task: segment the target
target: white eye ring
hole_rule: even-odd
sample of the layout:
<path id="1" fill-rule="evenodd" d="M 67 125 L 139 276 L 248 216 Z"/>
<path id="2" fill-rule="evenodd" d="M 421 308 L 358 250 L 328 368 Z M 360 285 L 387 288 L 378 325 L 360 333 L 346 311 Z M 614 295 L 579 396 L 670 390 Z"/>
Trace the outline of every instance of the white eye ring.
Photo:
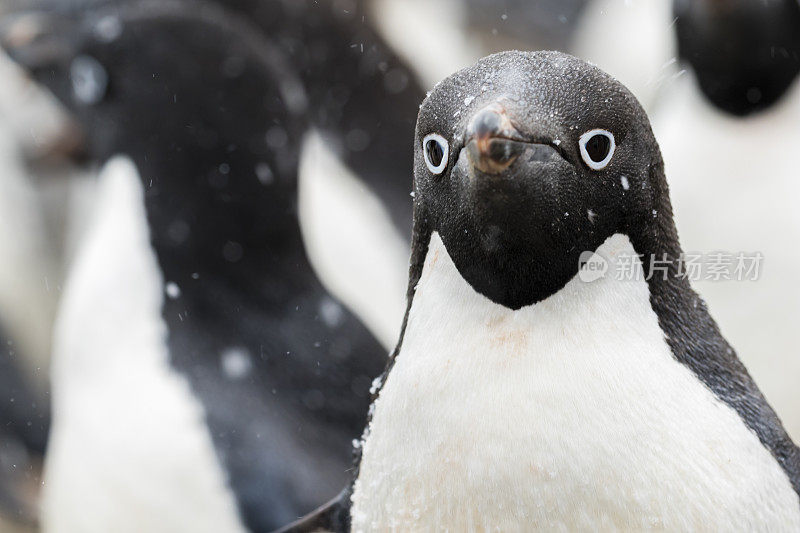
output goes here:
<path id="1" fill-rule="evenodd" d="M 612 133 L 603 129 L 593 129 L 583 133 L 579 139 L 579 147 L 581 156 L 584 162 L 593 170 L 601 170 L 607 166 L 613 156 L 615 149 L 615 140 Z M 595 135 L 600 135 L 607 138 L 609 142 L 608 151 L 604 158 L 600 161 L 593 160 L 587 150 L 587 144 Z"/>
<path id="2" fill-rule="evenodd" d="M 448 163 L 449 151 L 449 144 L 447 140 L 439 134 L 432 133 L 425 136 L 422 142 L 422 149 L 425 161 L 428 168 L 434 175 L 439 175 L 444 171 Z M 429 153 L 428 146 L 430 142 L 436 142 L 441 152 L 441 158 L 438 164 L 436 166 L 431 160 L 431 156 Z"/>

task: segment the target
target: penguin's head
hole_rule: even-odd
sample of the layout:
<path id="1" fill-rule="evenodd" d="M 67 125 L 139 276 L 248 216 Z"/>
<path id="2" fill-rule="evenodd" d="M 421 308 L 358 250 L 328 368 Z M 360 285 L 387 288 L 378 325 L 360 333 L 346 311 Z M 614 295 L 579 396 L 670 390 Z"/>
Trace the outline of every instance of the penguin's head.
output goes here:
<path id="1" fill-rule="evenodd" d="M 666 195 L 661 158 L 647 118 L 634 96 L 611 76 L 580 60 L 558 52 L 505 52 L 488 57 L 442 81 L 421 105 L 415 139 L 415 196 L 417 225 L 438 233 L 462 276 L 478 291 L 495 302 L 515 309 L 541 300 L 558 291 L 578 272 L 581 253 L 596 250 L 609 236 L 651 224 Z"/>
<path id="2" fill-rule="evenodd" d="M 77 120 L 86 137 L 88 155 L 102 160 L 137 146 L 151 153 L 168 143 L 224 152 L 235 139 L 238 148 L 251 150 L 262 157 L 291 135 L 289 123 L 304 112 L 305 93 L 293 70 L 249 22 L 219 4 L 202 0 L 145 0 L 131 3 L 108 0 L 80 0 L 68 2 L 57 0 L 12 0 L 0 13 L 0 46 L 39 82 L 50 90 Z M 288 168 L 295 166 L 295 154 L 276 158 Z M 267 132 L 276 125 L 271 147 Z"/>
<path id="3" fill-rule="evenodd" d="M 673 5 L 679 56 L 692 66 L 703 94 L 717 107 L 735 115 L 744 115 L 767 108 L 781 98 L 800 72 L 800 3 L 796 0 L 675 0 Z"/>
<path id="4" fill-rule="evenodd" d="M 33 78 L 52 93 L 71 115 L 83 136 L 84 147 L 91 155 L 104 159 L 124 150 L 128 140 L 125 136 L 126 129 L 120 124 L 123 120 L 131 131 L 138 130 L 138 120 L 132 120 L 131 104 L 145 100 L 144 94 L 154 82 L 159 69 L 155 63 L 149 77 L 144 71 L 136 72 L 131 49 L 135 42 L 132 37 L 149 23 L 140 17 L 131 24 L 132 10 L 109 2 L 92 0 L 69 2 L 58 2 L 54 0 L 9 0 L 0 11 L 0 44 L 5 52 Z M 144 61 L 150 54 L 144 38 L 139 41 L 138 51 Z M 139 77 L 138 92 L 128 78 Z M 156 100 L 151 106 L 160 107 Z"/>
<path id="5" fill-rule="evenodd" d="M 146 191 L 146 205 L 152 240 L 159 249 L 160 259 L 186 271 L 186 261 L 202 262 L 210 269 L 241 280 L 263 280 L 263 265 L 279 265 L 268 252 L 278 249 L 296 250 L 296 172 L 300 143 L 305 127 L 305 90 L 289 64 L 249 21 L 215 3 L 202 0 L 143 0 L 135 2 L 37 0 L 38 4 L 0 17 L 0 40 L 8 52 L 67 107 L 84 136 L 83 148 L 90 161 L 100 163 L 120 153 L 133 160 Z"/>

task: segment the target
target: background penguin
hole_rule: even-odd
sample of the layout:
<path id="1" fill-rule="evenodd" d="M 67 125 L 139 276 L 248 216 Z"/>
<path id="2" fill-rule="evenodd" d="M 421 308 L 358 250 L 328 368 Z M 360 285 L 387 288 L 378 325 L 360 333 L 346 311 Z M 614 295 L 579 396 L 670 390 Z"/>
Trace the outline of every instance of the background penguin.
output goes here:
<path id="1" fill-rule="evenodd" d="M 360 2 L 322 1 L 239 0 L 217 3 L 221 9 L 246 17 L 284 58 L 287 66 L 298 77 L 305 91 L 307 130 L 302 142 L 300 171 L 301 219 L 306 245 L 314 267 L 326 287 L 355 311 L 389 350 L 393 344 L 404 308 L 405 270 L 397 266 L 404 263 L 409 251 L 408 232 L 411 222 L 411 189 L 407 171 L 412 154 L 406 140 L 413 130 L 413 118 L 425 91 L 374 29 Z M 75 4 L 52 1 L 39 2 L 23 0 L 10 3 L 6 11 L 12 15 L 7 19 L 20 19 L 21 34 L 48 32 L 47 26 L 67 12 L 83 10 L 87 15 L 105 9 L 107 14 L 126 3 L 109 0 L 88 0 Z M 37 16 L 16 17 L 12 14 L 30 8 L 40 11 Z"/>
<path id="2" fill-rule="evenodd" d="M 0 246 L 4 258 L 0 265 L 0 324 L 16 345 L 18 369 L 38 396 L 44 401 L 46 387 L 46 372 L 49 356 L 49 334 L 58 294 L 58 279 L 57 257 L 53 250 L 49 225 L 42 213 L 44 201 L 38 185 L 26 171 L 23 151 L 30 148 L 23 144 L 21 125 L 14 124 L 11 111 L 3 106 L 0 109 L 0 161 L 4 165 L 0 185 L 0 212 L 2 216 L 0 227 Z M 0 74 L 9 82 L 4 84 L 1 99 L 22 104 L 17 113 L 30 119 L 34 119 L 25 107 L 25 83 L 32 84 L 19 79 L 18 69 L 7 61 L 0 63 Z M 41 128 L 32 127 L 26 135 L 35 137 L 42 133 Z"/>
<path id="3" fill-rule="evenodd" d="M 308 129 L 303 85 L 283 57 L 251 24 L 213 4 L 193 2 L 142 3 L 35 16 L 46 31 L 11 52 L 70 108 L 85 128 L 88 153 L 101 162 L 120 152 L 130 159 L 113 159 L 104 169 L 94 222 L 71 273 L 57 323 L 53 372 L 54 424 L 46 468 L 44 525 L 51 528 L 219 531 L 272 529 L 318 504 L 346 479 L 352 438 L 362 429 L 371 377 L 383 367 L 385 351 L 347 309 L 327 293 L 316 278 L 304 250 L 297 218 L 295 173 L 301 136 Z"/>
<path id="4" fill-rule="evenodd" d="M 791 155 L 800 141 L 800 83 L 800 4 L 794 0 L 762 2 L 675 2 L 677 48 L 688 72 L 663 93 L 662 103 L 653 115 L 653 124 L 670 178 L 678 227 L 687 252 L 761 253 L 763 257 L 758 281 L 701 281 L 696 284 L 717 318 L 723 332 L 736 349 L 795 440 L 800 439 L 800 398 L 796 384 L 800 369 L 797 325 L 800 320 L 800 292 L 796 280 L 796 266 L 800 261 L 800 252 L 791 243 L 800 241 L 800 220 L 795 201 L 799 193 L 796 164 Z"/>
<path id="5" fill-rule="evenodd" d="M 696 79 L 706 98 L 723 110 L 735 115 L 744 115 L 767 108 L 784 97 L 800 72 L 800 4 L 791 0 L 776 0 L 760 3 L 754 3 L 743 0 L 720 3 L 708 1 L 694 2 L 675 0 L 673 12 L 676 18 L 676 30 L 679 55 L 693 67 Z"/>
<path id="6" fill-rule="evenodd" d="M 23 371 L 43 393 L 46 374 L 36 369 L 46 369 L 49 352 L 49 331 L 57 299 L 57 272 L 56 259 L 52 251 L 48 225 L 42 213 L 42 199 L 36 185 L 26 171 L 19 141 L 11 125 L 6 121 L 0 128 L 0 161 L 4 162 L 2 180 L 0 187 L 0 211 L 3 215 L 3 222 L 0 228 L 0 245 L 3 251 L 4 260 L 0 266 L 0 320 L 17 341 L 20 350 L 26 354 Z M 0 119 L 7 116 L 0 108 Z M 7 67 L 3 73 L 13 75 Z"/>
<path id="7" fill-rule="evenodd" d="M 37 513 L 36 499 L 41 485 L 39 477 L 49 422 L 49 399 L 48 374 L 51 328 L 60 286 L 59 256 L 49 219 L 44 213 L 49 191 L 44 180 L 30 174 L 25 164 L 25 158 L 41 153 L 57 134 L 62 123 L 50 112 L 54 107 L 30 80 L 6 56 L 0 58 L 0 157 L 0 249 L 2 253 L 0 264 L 0 531 L 17 531 L 14 526 L 27 527 L 33 524 Z"/>
<path id="8" fill-rule="evenodd" d="M 351 530 L 450 528 L 461 529 L 647 529 L 797 529 L 800 525 L 800 454 L 679 269 L 681 250 L 673 221 L 663 164 L 645 113 L 631 93 L 609 75 L 575 58 L 555 52 L 510 52 L 493 55 L 443 81 L 421 106 L 415 138 L 415 217 L 407 315 L 400 339 L 371 411 L 371 420 L 358 447 L 361 453 L 354 484 L 329 506 L 294 527 L 298 530 Z M 604 276 L 587 277 L 581 262 L 607 266 Z M 663 263 L 639 262 L 639 255 L 658 258 Z M 466 107 L 459 93 L 476 96 Z"/>

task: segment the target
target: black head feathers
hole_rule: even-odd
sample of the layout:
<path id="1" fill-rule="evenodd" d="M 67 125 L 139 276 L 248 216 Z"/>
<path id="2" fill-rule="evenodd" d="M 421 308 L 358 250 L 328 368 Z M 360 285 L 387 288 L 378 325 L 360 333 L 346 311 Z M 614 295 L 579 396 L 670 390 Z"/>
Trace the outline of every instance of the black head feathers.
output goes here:
<path id="1" fill-rule="evenodd" d="M 581 251 L 595 249 L 614 233 L 627 233 L 642 220 L 653 225 L 652 211 L 664 208 L 663 179 L 652 170 L 662 168 L 660 154 L 644 111 L 628 90 L 607 74 L 573 57 L 554 52 L 505 52 L 488 57 L 441 82 L 422 105 L 416 130 L 415 183 L 418 222 L 423 220 L 429 231 L 438 231 L 462 274 L 474 288 L 497 303 L 516 308 L 540 301 L 563 287 L 577 272 Z"/>

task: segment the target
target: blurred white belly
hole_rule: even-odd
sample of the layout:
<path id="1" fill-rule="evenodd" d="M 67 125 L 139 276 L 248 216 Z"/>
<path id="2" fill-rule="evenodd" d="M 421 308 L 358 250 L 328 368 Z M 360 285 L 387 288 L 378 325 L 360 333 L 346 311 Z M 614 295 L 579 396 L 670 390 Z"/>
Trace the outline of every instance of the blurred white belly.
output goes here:
<path id="1" fill-rule="evenodd" d="M 43 530 L 54 533 L 151 532 L 243 532 L 235 502 L 217 458 L 199 401 L 192 394 L 188 382 L 169 365 L 166 341 L 166 327 L 161 316 L 164 284 L 150 243 L 140 179 L 131 162 L 118 157 L 107 164 L 101 173 L 96 216 L 69 276 L 56 326 L 52 369 L 53 423 L 45 467 L 42 510 Z"/>

